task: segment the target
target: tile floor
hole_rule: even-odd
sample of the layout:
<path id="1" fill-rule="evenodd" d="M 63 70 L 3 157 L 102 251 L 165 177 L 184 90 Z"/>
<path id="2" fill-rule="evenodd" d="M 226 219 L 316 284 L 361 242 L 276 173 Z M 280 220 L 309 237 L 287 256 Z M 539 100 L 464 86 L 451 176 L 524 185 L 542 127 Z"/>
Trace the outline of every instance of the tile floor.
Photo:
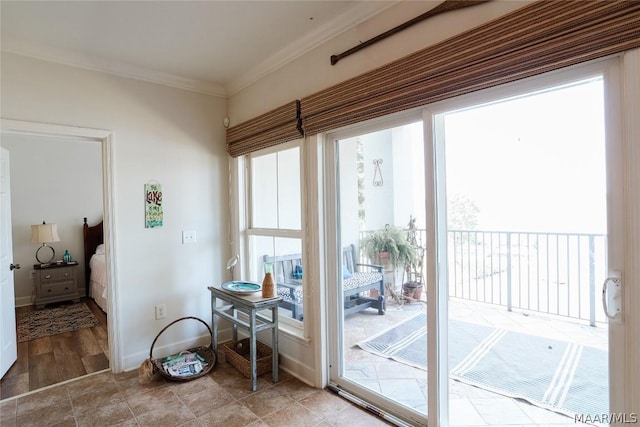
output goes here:
<path id="1" fill-rule="evenodd" d="M 328 391 L 312 388 L 282 371 L 278 384 L 272 384 L 270 375 L 260 376 L 258 391 L 251 393 L 248 380 L 226 362 L 222 361 L 209 375 L 187 382 L 168 382 L 161 378 L 146 385 L 139 385 L 136 372 L 115 375 L 108 372 L 102 372 L 28 394 L 0 401 L 0 423 L 1 427 L 52 426 L 147 426 L 162 427 L 223 426 L 228 427 L 243 426 L 260 427 L 273 426 L 314 426 L 323 427 L 338 426 L 363 427 L 388 426 L 384 421 Z"/>
<path id="2" fill-rule="evenodd" d="M 249 382 L 222 359 L 219 365 L 207 376 L 185 383 L 168 382 L 160 379 L 147 385 L 139 385 L 136 372 L 114 375 L 108 372 L 99 373 L 28 394 L 0 401 L 0 426 L 148 426 L 283 426 L 383 426 L 388 424 L 349 402 L 327 391 L 312 388 L 282 371 L 279 384 L 271 384 L 269 374 L 259 378 L 258 392 L 249 391 Z M 355 343 L 384 329 L 424 308 L 423 304 L 412 304 L 399 307 L 390 304 L 384 317 L 369 309 L 348 317 L 345 323 L 348 375 L 374 390 L 386 392 L 418 411 L 426 412 L 427 377 L 424 371 L 373 355 L 353 347 Z M 571 418 L 455 381 L 450 381 L 450 409 L 452 426 L 577 426 Z M 565 321 L 552 321 L 540 315 L 519 313 L 475 303 L 455 300 L 450 303 L 450 315 L 454 318 L 551 336 L 560 339 L 606 348 L 606 328 L 596 328 Z"/>
<path id="3" fill-rule="evenodd" d="M 354 344 L 374 335 L 426 308 L 424 304 L 416 303 L 400 306 L 390 303 L 384 316 L 378 316 L 374 311 L 366 310 L 347 317 L 345 321 L 346 376 L 371 390 L 391 396 L 405 405 L 423 413 L 427 413 L 426 403 L 427 395 L 427 372 L 366 352 Z M 574 423 L 574 419 L 561 414 L 539 408 L 520 400 L 510 398 L 456 381 L 450 381 L 449 387 L 450 401 L 450 425 L 457 427 L 494 425 L 507 426 L 582 426 L 587 424 Z M 456 299 L 450 299 L 449 312 L 451 318 L 538 335 L 546 336 L 560 340 L 607 349 L 607 326 L 592 327 L 563 319 L 546 317 L 535 313 L 510 312 L 503 308 Z"/>

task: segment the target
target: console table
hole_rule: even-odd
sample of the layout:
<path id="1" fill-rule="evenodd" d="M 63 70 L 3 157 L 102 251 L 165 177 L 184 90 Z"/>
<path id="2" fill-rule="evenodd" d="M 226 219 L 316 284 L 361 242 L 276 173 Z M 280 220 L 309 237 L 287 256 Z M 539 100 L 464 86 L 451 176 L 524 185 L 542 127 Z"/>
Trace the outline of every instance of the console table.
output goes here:
<path id="1" fill-rule="evenodd" d="M 233 326 L 233 342 L 237 342 L 237 332 L 239 326 L 246 329 L 249 335 L 250 345 L 251 380 L 251 391 L 257 391 L 257 353 L 256 334 L 260 331 L 271 329 L 272 333 L 272 376 L 273 382 L 278 382 L 278 305 L 282 301 L 282 297 L 262 298 L 260 291 L 253 294 L 241 294 L 222 289 L 222 284 L 208 287 L 211 293 L 212 321 L 212 341 L 213 349 L 218 361 L 218 321 L 220 317 L 231 322 Z M 270 308 L 272 315 L 271 320 L 257 312 Z M 248 322 L 237 317 L 238 312 L 245 313 L 248 317 Z M 218 306 L 218 299 L 222 301 L 223 305 Z"/>

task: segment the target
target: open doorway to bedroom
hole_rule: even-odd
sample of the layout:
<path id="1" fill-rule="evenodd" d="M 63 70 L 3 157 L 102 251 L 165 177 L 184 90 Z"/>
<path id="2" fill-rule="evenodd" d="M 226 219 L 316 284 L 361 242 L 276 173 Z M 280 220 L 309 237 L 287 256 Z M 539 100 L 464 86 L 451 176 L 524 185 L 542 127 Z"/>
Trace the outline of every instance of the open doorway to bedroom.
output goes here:
<path id="1" fill-rule="evenodd" d="M 2 147 L 10 151 L 12 246 L 14 263 L 23 266 L 14 272 L 17 360 L 0 381 L 0 400 L 81 376 L 108 369 L 110 356 L 105 291 L 99 304 L 92 296 L 85 272 L 89 271 L 89 265 L 84 256 L 83 218 L 87 217 L 91 226 L 102 222 L 104 209 L 103 196 L 103 153 L 101 141 L 94 138 L 66 137 L 7 132 L 3 128 Z M 52 256 L 51 266 L 41 267 L 35 256 L 39 243 L 33 243 L 31 224 L 56 224 L 57 234 L 56 241 L 47 243 L 55 252 L 46 249 L 39 261 L 46 261 Z M 64 263 L 63 257 L 66 251 L 71 255 L 71 263 Z"/>

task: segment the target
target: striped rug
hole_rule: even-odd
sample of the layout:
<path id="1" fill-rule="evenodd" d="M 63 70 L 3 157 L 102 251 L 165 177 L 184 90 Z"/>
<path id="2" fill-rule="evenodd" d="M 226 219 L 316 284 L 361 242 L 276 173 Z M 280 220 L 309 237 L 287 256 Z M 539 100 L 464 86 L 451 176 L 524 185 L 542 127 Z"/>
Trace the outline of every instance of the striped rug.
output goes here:
<path id="1" fill-rule="evenodd" d="M 450 378 L 507 396 L 523 399 L 537 406 L 572 416 L 579 415 L 601 416 L 608 413 L 608 359 L 605 351 L 577 344 L 454 320 L 450 320 L 448 337 Z M 422 313 L 357 344 L 362 349 L 427 371 L 427 348 L 426 315 Z"/>

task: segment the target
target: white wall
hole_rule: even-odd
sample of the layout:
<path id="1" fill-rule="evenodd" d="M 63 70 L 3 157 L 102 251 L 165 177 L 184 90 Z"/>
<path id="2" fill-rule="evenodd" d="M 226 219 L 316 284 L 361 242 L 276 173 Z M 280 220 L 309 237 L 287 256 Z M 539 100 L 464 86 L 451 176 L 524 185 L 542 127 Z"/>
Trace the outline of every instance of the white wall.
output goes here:
<path id="1" fill-rule="evenodd" d="M 222 120 L 226 113 L 226 100 L 215 97 L 46 62 L 3 52 L 1 66 L 1 105 L 3 118 L 113 130 L 113 172 L 114 182 L 116 273 L 113 284 L 118 287 L 121 337 L 122 365 L 125 369 L 136 368 L 148 355 L 151 342 L 162 327 L 173 320 L 188 315 L 210 320 L 210 295 L 206 287 L 223 279 L 224 266 L 229 255 L 228 240 L 228 165 Z M 163 185 L 164 226 L 156 229 L 144 229 L 144 184 L 154 179 Z M 191 338 L 206 333 L 198 322 L 182 322 L 166 332 L 154 348 L 159 349 L 168 342 Z M 181 230 L 196 230 L 197 244 L 181 245 Z M 167 304 L 167 319 L 154 320 L 155 304 Z"/>
<path id="2" fill-rule="evenodd" d="M 341 232 L 341 247 L 345 247 L 353 243 L 359 251 L 360 231 L 358 192 L 357 148 L 357 137 L 340 140 L 338 145 L 340 166 L 339 171 L 339 195 L 340 199 L 339 208 Z"/>
<path id="3" fill-rule="evenodd" d="M 49 244 L 56 250 L 56 260 L 62 259 L 65 250 L 69 250 L 72 258 L 80 263 L 78 267 L 78 284 L 81 294 L 85 291 L 83 248 L 83 218 L 87 217 L 90 225 L 94 225 L 102 219 L 102 168 L 100 143 L 93 141 L 76 141 L 30 135 L 5 134 L 1 136 L 0 144 L 10 152 L 12 228 L 14 262 L 22 265 L 21 269 L 16 271 L 14 277 L 16 306 L 32 304 L 32 265 L 36 263 L 35 252 L 40 245 L 30 243 L 31 231 L 29 225 L 43 223 L 57 223 L 61 241 Z M 49 251 L 42 251 L 44 258 L 49 256 Z"/>

